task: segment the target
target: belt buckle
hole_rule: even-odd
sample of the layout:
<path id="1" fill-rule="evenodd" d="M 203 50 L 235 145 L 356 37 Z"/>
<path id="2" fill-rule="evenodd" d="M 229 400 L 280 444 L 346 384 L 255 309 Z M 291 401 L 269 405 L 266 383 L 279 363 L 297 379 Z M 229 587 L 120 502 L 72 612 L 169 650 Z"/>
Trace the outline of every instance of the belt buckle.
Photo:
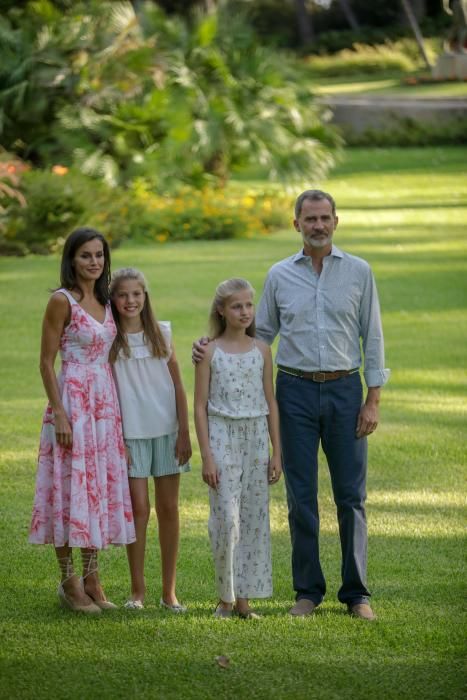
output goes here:
<path id="1" fill-rule="evenodd" d="M 324 383 L 326 380 L 326 373 L 324 372 L 314 372 L 313 375 L 313 381 L 320 383 Z"/>

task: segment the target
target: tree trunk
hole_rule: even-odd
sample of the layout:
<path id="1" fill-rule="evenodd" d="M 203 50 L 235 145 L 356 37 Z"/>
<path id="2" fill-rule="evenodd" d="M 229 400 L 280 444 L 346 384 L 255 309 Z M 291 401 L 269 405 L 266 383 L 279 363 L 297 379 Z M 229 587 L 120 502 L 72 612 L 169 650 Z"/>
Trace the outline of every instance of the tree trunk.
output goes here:
<path id="1" fill-rule="evenodd" d="M 419 22 L 425 18 L 426 14 L 426 0 L 411 0 L 411 4 L 413 12 L 415 16 Z"/>
<path id="2" fill-rule="evenodd" d="M 303 46 L 310 46 L 314 40 L 314 35 L 311 18 L 307 12 L 305 4 L 305 0 L 295 0 L 295 5 L 300 39 Z"/>
<path id="3" fill-rule="evenodd" d="M 348 0 L 339 0 L 342 10 L 349 24 L 352 29 L 357 31 L 360 29 L 360 25 L 352 8 Z"/>
<path id="4" fill-rule="evenodd" d="M 425 50 L 422 34 L 421 34 L 418 23 L 414 14 L 411 6 L 409 0 L 401 0 L 402 5 L 413 32 L 419 48 L 421 54 L 426 66 L 430 71 L 432 67 Z"/>

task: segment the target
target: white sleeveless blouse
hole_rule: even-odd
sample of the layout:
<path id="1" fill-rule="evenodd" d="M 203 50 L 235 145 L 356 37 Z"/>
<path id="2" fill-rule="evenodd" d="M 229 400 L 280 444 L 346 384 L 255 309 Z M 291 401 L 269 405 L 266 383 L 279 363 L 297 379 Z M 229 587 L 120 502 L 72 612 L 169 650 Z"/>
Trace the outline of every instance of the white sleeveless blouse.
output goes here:
<path id="1" fill-rule="evenodd" d="M 123 424 L 124 439 L 139 439 L 154 438 L 174 433 L 178 428 L 174 385 L 167 364 L 171 356 L 164 358 L 153 357 L 142 332 L 127 334 L 130 351 L 129 359 L 121 352 L 113 367 L 114 376 L 119 398 Z M 171 348 L 171 329 L 170 322 L 158 322 L 168 348 Z"/>

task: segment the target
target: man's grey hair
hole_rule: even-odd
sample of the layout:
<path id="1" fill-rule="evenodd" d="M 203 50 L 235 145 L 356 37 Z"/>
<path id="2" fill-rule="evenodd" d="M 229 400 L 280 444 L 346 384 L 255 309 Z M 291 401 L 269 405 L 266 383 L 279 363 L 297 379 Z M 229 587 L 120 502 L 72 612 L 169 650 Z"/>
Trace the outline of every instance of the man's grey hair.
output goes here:
<path id="1" fill-rule="evenodd" d="M 336 206 L 335 201 L 332 196 L 328 193 L 320 190 L 314 189 L 310 189 L 312 190 L 307 190 L 301 193 L 296 200 L 295 205 L 295 219 L 298 219 L 301 213 L 302 208 L 304 200 L 318 201 L 327 200 L 331 204 L 333 216 L 336 216 Z"/>

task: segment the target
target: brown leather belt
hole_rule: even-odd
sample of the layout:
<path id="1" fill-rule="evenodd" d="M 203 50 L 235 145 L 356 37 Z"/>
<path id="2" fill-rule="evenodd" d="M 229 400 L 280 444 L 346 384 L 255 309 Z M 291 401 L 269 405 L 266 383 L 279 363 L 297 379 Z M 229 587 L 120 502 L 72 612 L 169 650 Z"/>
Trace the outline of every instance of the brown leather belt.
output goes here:
<path id="1" fill-rule="evenodd" d="M 339 379 L 340 378 L 358 372 L 358 367 L 350 370 L 325 371 L 321 372 L 309 372 L 281 365 L 277 365 L 279 371 L 305 379 L 320 383 L 323 383 L 327 381 Z"/>

